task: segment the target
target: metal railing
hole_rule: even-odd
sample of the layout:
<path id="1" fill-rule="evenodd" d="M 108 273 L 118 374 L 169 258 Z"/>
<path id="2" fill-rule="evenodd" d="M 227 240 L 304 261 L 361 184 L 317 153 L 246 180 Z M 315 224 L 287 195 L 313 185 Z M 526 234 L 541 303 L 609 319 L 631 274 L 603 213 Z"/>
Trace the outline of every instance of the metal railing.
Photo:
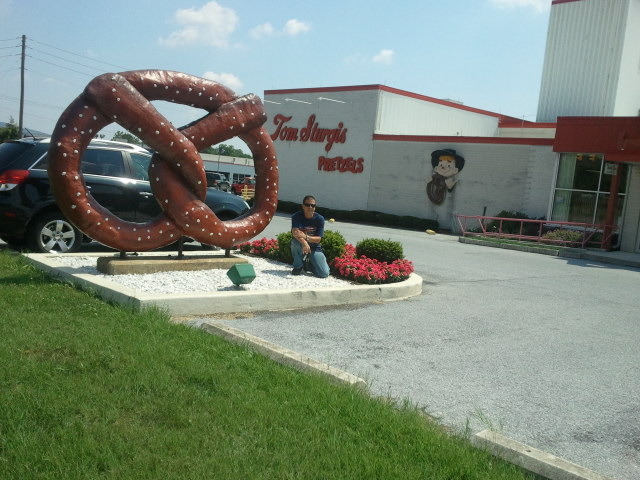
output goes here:
<path id="1" fill-rule="evenodd" d="M 462 236 L 478 236 L 493 237 L 567 246 L 585 248 L 597 248 L 609 250 L 614 242 L 615 237 L 618 233 L 619 227 L 614 225 L 574 222 L 553 221 L 538 219 L 525 219 L 498 217 L 481 216 L 455 215 Z M 570 230 L 581 234 L 579 239 L 550 238 L 544 234 L 556 230 Z"/>

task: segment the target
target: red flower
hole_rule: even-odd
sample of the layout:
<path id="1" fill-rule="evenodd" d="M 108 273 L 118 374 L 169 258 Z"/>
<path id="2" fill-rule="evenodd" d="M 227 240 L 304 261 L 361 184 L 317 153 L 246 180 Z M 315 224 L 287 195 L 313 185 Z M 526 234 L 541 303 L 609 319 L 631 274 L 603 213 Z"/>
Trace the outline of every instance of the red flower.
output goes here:
<path id="1" fill-rule="evenodd" d="M 343 255 L 335 258 L 331 265 L 334 275 L 359 283 L 372 284 L 378 284 L 399 282 L 407 279 L 414 270 L 412 263 L 404 258 L 391 263 L 383 262 L 363 256 L 356 258 L 356 250 L 354 246 L 346 243 Z M 273 259 L 278 259 L 278 243 L 276 239 L 263 238 L 238 245 L 240 252 Z"/>

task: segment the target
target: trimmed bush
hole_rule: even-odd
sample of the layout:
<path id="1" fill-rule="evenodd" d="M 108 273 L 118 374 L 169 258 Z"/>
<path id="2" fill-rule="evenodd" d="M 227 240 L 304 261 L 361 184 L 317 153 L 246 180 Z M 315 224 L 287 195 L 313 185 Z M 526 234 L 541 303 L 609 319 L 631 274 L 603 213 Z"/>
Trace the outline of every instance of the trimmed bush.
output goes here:
<path id="1" fill-rule="evenodd" d="M 322 248 L 328 263 L 330 264 L 334 258 L 341 256 L 344 253 L 346 242 L 343 236 L 338 232 L 329 230 L 325 230 L 322 242 Z M 289 264 L 293 263 L 290 244 L 293 237 L 292 232 L 283 232 L 277 236 L 277 250 L 278 250 L 276 259 Z"/>
<path id="2" fill-rule="evenodd" d="M 290 232 L 283 232 L 277 236 L 278 252 L 278 259 L 284 263 L 293 264 L 293 260 L 291 252 L 291 248 L 290 244 L 293 237 L 292 233 Z"/>
<path id="3" fill-rule="evenodd" d="M 559 229 L 551 231 L 544 234 L 542 238 L 549 241 L 549 243 L 561 243 L 566 244 L 569 246 L 580 246 L 582 242 L 583 238 L 582 232 L 577 231 L 573 230 L 563 229 Z"/>
<path id="4" fill-rule="evenodd" d="M 324 230 L 324 236 L 322 240 L 322 245 L 323 251 L 327 260 L 328 264 L 331 264 L 336 257 L 339 257 L 344 254 L 345 249 L 346 241 L 342 235 L 338 232 L 333 231 L 329 230 Z"/>
<path id="5" fill-rule="evenodd" d="M 502 220 L 502 233 L 509 234 L 520 234 L 520 230 L 522 225 L 522 235 L 538 236 L 540 227 L 538 223 L 523 223 L 515 221 Z M 503 210 L 494 215 L 496 217 L 510 219 L 508 218 L 521 219 L 533 219 L 525 213 L 520 211 Z M 493 220 L 486 225 L 486 230 L 496 232 L 500 229 L 500 220 Z M 540 220 L 544 220 L 544 216 L 537 219 Z"/>
<path id="6" fill-rule="evenodd" d="M 400 242 L 378 239 L 368 238 L 370 239 L 364 239 L 357 243 L 356 248 L 356 254 L 358 257 L 363 256 L 383 262 L 390 263 L 404 258 L 403 248 Z"/>
<path id="7" fill-rule="evenodd" d="M 436 230 L 440 227 L 438 221 L 431 219 L 426 219 L 413 216 L 402 216 L 375 211 L 361 210 L 344 210 L 332 209 L 320 206 L 316 211 L 328 220 L 331 218 L 338 220 L 349 222 L 374 224 L 394 227 L 398 226 L 409 229 L 422 230 L 431 229 Z M 302 208 L 299 203 L 279 200 L 277 210 L 281 213 L 293 214 Z"/>

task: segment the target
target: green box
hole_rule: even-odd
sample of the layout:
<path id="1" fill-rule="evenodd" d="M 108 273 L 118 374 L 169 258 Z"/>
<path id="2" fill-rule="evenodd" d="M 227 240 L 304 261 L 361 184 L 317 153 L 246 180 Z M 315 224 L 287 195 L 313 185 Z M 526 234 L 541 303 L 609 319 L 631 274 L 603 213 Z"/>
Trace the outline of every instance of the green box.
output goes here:
<path id="1" fill-rule="evenodd" d="M 236 286 L 242 284 L 246 284 L 250 283 L 254 280 L 256 276 L 255 271 L 252 265 L 248 263 L 240 263 L 235 265 L 228 270 L 227 275 Z"/>

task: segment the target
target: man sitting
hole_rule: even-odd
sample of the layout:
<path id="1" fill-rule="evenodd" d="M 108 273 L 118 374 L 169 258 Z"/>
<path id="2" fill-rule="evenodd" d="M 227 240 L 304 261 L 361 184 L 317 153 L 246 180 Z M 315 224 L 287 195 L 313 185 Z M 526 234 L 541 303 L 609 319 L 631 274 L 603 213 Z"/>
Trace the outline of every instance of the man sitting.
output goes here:
<path id="1" fill-rule="evenodd" d="M 303 271 L 305 263 L 305 259 L 309 259 L 309 264 L 313 274 L 320 278 L 325 278 L 329 275 L 330 271 L 327 261 L 322 249 L 321 243 L 324 232 L 324 217 L 315 211 L 316 205 L 316 198 L 310 195 L 304 197 L 302 204 L 302 210 L 297 212 L 292 215 L 292 230 L 293 237 L 291 243 L 291 249 L 293 260 L 292 275 L 300 275 Z"/>

